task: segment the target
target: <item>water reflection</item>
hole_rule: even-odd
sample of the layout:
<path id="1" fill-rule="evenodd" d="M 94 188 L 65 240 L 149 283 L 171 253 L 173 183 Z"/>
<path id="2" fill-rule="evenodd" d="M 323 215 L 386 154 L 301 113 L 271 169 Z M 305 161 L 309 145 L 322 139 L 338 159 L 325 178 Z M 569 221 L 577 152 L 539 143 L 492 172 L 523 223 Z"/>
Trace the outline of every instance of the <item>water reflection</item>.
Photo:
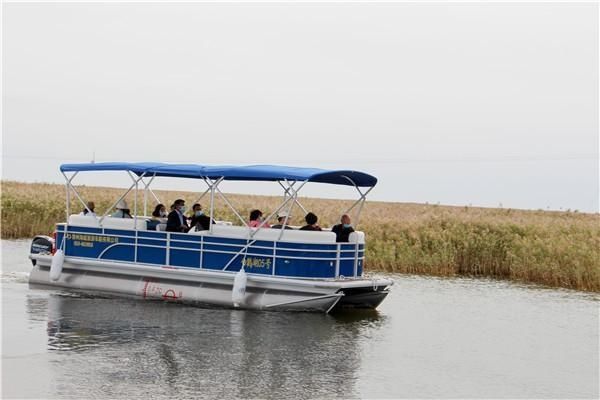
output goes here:
<path id="1" fill-rule="evenodd" d="M 44 299 L 48 303 L 43 307 L 40 298 L 28 297 L 27 308 L 31 319 L 47 318 L 48 349 L 63 357 L 68 357 L 70 362 L 54 366 L 57 396 L 61 396 L 61 387 L 79 386 L 90 393 L 82 393 L 83 397 L 95 396 L 118 397 L 138 396 L 149 391 L 154 395 L 178 397 L 237 397 L 241 398 L 318 397 L 359 397 L 357 389 L 358 373 L 361 361 L 360 339 L 372 328 L 385 322 L 377 313 L 335 315 L 263 312 L 200 308 L 135 300 L 68 296 L 52 293 Z M 307 395 L 307 388 L 313 388 L 315 392 Z M 68 378 L 68 385 L 58 384 Z"/>

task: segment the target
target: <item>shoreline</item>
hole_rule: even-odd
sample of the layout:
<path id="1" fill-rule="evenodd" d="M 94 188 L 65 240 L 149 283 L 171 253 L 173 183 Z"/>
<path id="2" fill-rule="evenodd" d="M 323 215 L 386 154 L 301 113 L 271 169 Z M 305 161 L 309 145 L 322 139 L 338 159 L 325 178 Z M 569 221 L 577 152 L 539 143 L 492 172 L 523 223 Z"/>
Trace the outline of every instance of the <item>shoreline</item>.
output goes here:
<path id="1" fill-rule="evenodd" d="M 367 248 L 365 272 L 389 272 L 442 277 L 482 277 L 592 292 L 600 292 L 600 215 L 573 211 L 559 211 L 525 210 L 366 201 L 358 228 L 367 235 Z M 48 234 L 52 232 L 54 224 L 65 220 L 65 185 L 2 181 L 1 211 L 2 215 L 1 238 L 6 239 L 30 239 L 36 234 Z M 319 225 L 327 227 L 337 223 L 338 214 L 353 201 L 309 198 L 300 198 L 305 207 L 319 216 Z M 251 209 L 273 210 L 279 197 L 271 196 L 227 194 L 231 201 L 244 215 Z M 104 211 L 122 190 L 104 187 L 76 186 L 84 199 L 94 201 L 98 210 Z M 167 207 L 175 198 L 181 197 L 191 202 L 198 197 L 197 193 L 168 190 L 154 191 Z M 237 222 L 237 218 L 220 199 L 215 204 L 215 216 L 220 219 Z M 293 224 L 299 225 L 304 215 L 297 207 L 293 212 Z M 78 201 L 71 212 L 80 212 Z M 129 194 L 126 201 L 133 202 L 133 195 Z M 149 211 L 154 204 L 149 201 Z"/>

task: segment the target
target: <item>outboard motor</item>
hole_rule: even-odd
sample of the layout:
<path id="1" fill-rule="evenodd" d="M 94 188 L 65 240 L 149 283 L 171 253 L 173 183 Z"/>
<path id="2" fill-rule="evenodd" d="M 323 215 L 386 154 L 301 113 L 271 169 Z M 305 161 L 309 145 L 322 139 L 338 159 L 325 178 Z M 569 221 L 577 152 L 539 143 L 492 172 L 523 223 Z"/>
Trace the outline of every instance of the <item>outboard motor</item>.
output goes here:
<path id="1" fill-rule="evenodd" d="M 36 254 L 51 255 L 53 251 L 54 243 L 55 242 L 53 238 L 48 236 L 42 235 L 38 235 L 33 238 L 30 250 L 30 254 Z M 32 260 L 33 265 L 36 266 L 36 260 Z"/>

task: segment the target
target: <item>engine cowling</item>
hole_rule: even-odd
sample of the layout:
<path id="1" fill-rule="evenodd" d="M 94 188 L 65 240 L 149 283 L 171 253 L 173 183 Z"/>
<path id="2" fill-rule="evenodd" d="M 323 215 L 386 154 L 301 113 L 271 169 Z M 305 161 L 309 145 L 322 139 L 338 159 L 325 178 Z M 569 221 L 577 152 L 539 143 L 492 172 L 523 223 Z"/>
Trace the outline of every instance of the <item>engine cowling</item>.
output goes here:
<path id="1" fill-rule="evenodd" d="M 30 248 L 30 254 L 35 254 L 52 255 L 54 243 L 54 239 L 51 237 L 43 235 L 38 235 L 33 238 Z M 36 261 L 32 260 L 33 265 L 35 265 Z"/>

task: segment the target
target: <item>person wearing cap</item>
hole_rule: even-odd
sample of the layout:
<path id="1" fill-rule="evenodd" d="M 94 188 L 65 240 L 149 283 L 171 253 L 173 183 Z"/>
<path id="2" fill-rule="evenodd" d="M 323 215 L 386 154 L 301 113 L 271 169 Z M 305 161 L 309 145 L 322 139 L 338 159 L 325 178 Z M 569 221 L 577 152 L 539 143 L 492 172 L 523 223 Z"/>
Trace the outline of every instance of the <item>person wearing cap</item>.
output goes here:
<path id="1" fill-rule="evenodd" d="M 305 219 L 307 225 L 304 226 L 300 228 L 300 230 L 313 231 L 322 231 L 321 227 L 317 224 L 318 218 L 315 213 L 310 212 L 306 214 Z"/>
<path id="2" fill-rule="evenodd" d="M 129 207 L 128 206 L 126 201 L 122 199 L 115 206 L 116 210 L 112 215 L 111 213 L 111 217 L 116 218 L 132 218 Z"/>
<path id="3" fill-rule="evenodd" d="M 330 230 L 336 234 L 336 242 L 349 242 L 349 236 L 354 230 L 352 226 L 350 217 L 345 213 L 341 218 L 340 224 L 334 226 L 334 227 Z"/>
<path id="4" fill-rule="evenodd" d="M 295 229 L 288 225 L 291 219 L 291 215 L 289 215 L 285 212 L 280 212 L 277 217 L 278 219 L 278 224 L 272 226 L 271 228 L 276 229 L 282 229 L 280 228 L 292 230 Z M 286 216 L 287 218 L 287 224 L 286 221 Z"/>
<path id="5" fill-rule="evenodd" d="M 188 231 L 189 227 L 187 222 L 187 218 L 185 215 L 185 201 L 182 199 L 177 199 L 173 204 L 172 211 L 168 214 L 166 231 L 171 232 L 180 232 L 184 233 Z"/>

